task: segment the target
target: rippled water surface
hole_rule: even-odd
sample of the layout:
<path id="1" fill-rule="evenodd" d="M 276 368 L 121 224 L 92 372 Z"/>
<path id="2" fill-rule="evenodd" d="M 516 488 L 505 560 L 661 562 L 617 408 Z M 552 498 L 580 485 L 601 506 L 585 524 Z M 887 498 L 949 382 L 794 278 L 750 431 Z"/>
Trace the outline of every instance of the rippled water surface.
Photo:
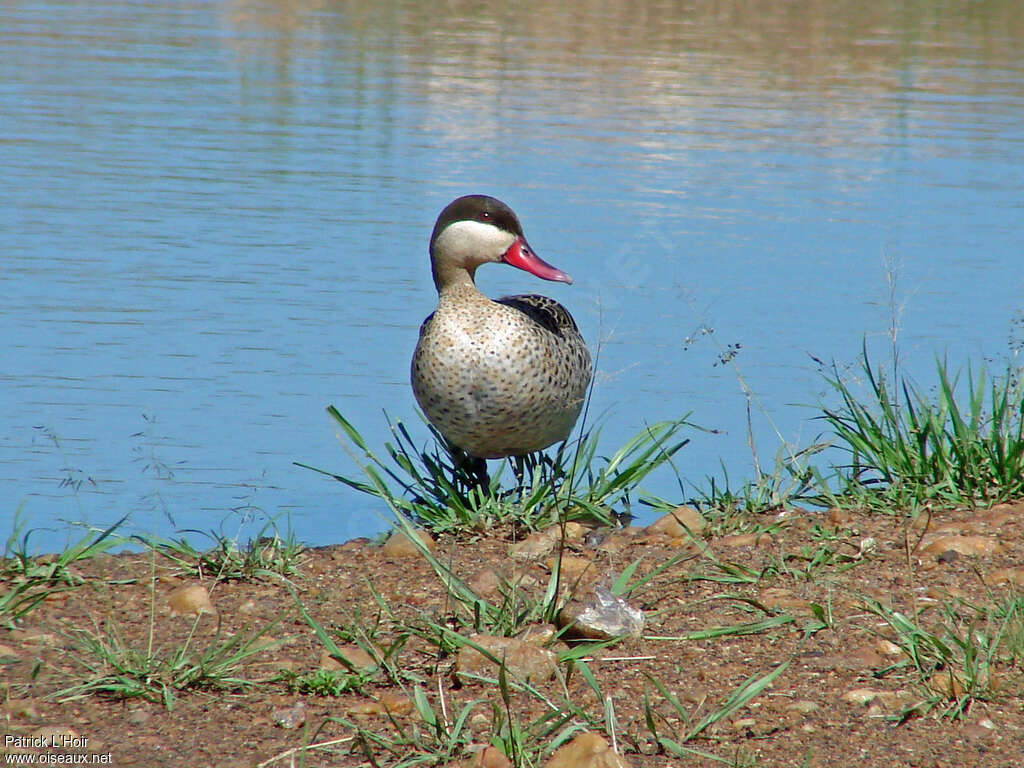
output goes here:
<path id="1" fill-rule="evenodd" d="M 425 247 L 434 218 L 448 200 L 469 191 L 496 194 L 515 208 L 536 251 L 575 277 L 575 286 L 541 283 L 515 269 L 483 268 L 478 283 L 491 295 L 541 290 L 569 306 L 601 360 L 592 413 L 610 450 L 645 423 L 686 414 L 706 427 L 678 457 L 685 491 L 725 468 L 734 484 L 752 475 L 745 384 L 759 458 L 770 466 L 781 437 L 803 446 L 820 432 L 811 407 L 825 392 L 814 359 L 851 363 L 865 340 L 881 361 L 890 354 L 890 329 L 908 371 L 927 386 L 936 354 L 958 364 L 1006 356 L 1024 308 L 1024 23 L 1017 2 L 793 3 L 535 2 L 487 7 L 467 2 L 76 2 L 0 2 L 0 335 L 0 532 L 11 530 L 16 512 L 33 528 L 63 530 L 62 521 L 108 522 L 129 514 L 133 530 L 168 534 L 181 529 L 236 531 L 240 519 L 277 516 L 307 542 L 327 543 L 380 530 L 385 523 L 372 503 L 292 462 L 354 471 L 322 409 L 333 402 L 378 446 L 386 436 L 383 410 L 420 428 L 406 378 L 419 322 L 434 308 Z M 662 477 L 650 490 L 678 496 L 675 477 Z"/>

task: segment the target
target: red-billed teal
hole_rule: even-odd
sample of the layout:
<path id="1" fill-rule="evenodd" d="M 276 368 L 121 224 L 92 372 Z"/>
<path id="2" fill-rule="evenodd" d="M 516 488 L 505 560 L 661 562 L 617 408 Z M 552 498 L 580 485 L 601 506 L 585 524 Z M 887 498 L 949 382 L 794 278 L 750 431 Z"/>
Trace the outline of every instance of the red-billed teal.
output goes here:
<path id="1" fill-rule="evenodd" d="M 591 373 L 591 361 L 588 349 L 567 309 L 553 299 L 533 294 L 488 299 L 474 285 L 475 268 L 489 262 L 509 264 L 547 280 L 571 283 L 571 277 L 537 257 L 529 246 L 515 213 L 495 197 L 473 195 L 455 199 L 439 215 L 430 240 L 431 267 L 439 297 L 437 309 L 423 322 L 410 369 L 414 394 L 427 419 L 452 443 L 476 459 L 518 456 L 537 451 L 567 438 L 581 411 Z"/>

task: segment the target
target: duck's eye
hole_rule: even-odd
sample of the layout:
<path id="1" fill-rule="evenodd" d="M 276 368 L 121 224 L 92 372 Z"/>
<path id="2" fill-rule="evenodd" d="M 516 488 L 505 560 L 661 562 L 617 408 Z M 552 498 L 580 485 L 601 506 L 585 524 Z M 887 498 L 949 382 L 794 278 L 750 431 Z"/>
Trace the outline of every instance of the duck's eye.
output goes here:
<path id="1" fill-rule="evenodd" d="M 485 211 L 481 211 L 478 217 L 480 221 L 487 221 L 491 220 L 492 216 L 491 212 Z"/>

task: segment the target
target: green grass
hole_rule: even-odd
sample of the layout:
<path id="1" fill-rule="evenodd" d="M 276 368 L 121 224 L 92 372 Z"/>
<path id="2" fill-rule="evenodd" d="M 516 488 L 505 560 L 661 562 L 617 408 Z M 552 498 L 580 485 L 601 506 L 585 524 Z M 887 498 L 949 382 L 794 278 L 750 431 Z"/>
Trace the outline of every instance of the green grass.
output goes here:
<path id="1" fill-rule="evenodd" d="M 139 540 L 159 554 L 173 561 L 184 574 L 202 579 L 212 578 L 218 581 L 278 578 L 292 576 L 298 572 L 304 547 L 289 530 L 281 534 L 272 520 L 266 524 L 255 537 L 243 544 L 236 539 L 218 533 L 189 530 L 184 532 L 206 537 L 214 543 L 209 549 L 197 549 L 185 537 L 175 540 L 141 536 Z"/>
<path id="2" fill-rule="evenodd" d="M 841 483 L 835 502 L 876 508 L 917 509 L 928 504 L 951 507 L 994 503 L 1024 496 L 1024 384 L 1011 366 L 1000 376 L 990 377 L 983 366 L 976 375 L 969 367 L 965 377 L 951 372 L 945 360 L 936 363 L 937 381 L 931 396 L 902 376 L 897 384 L 871 364 L 865 347 L 860 364 L 867 388 L 866 402 L 858 399 L 851 384 L 837 373 L 825 378 L 841 399 L 838 408 L 825 408 L 823 418 L 834 433 L 839 447 L 851 457 L 848 464 L 840 468 Z"/>
<path id="3" fill-rule="evenodd" d="M 216 620 L 201 613 L 195 617 L 183 641 L 166 648 L 159 642 L 156 609 L 156 573 L 150 576 L 150 602 L 148 630 L 141 642 L 132 643 L 125 639 L 115 618 L 109 617 L 101 622 L 92 621 L 92 627 L 66 626 L 62 633 L 69 641 L 69 657 L 75 669 L 67 674 L 74 682 L 52 693 L 49 697 L 62 703 L 93 695 L 117 699 L 139 698 L 161 703 L 168 709 L 173 709 L 176 692 L 200 689 L 225 690 L 243 690 L 253 685 L 252 681 L 240 675 L 240 667 L 254 656 L 275 647 L 274 643 L 260 640 L 274 625 L 249 633 L 222 634 L 219 621 L 213 636 L 202 642 L 199 637 L 200 623 Z"/>
<path id="4" fill-rule="evenodd" d="M 431 445 L 419 449 L 403 423 L 387 420 L 394 440 L 384 444 L 383 455 L 371 449 L 356 428 L 332 406 L 327 410 L 339 429 L 340 438 L 364 473 L 364 480 L 301 465 L 332 477 L 353 488 L 383 501 L 396 513 L 435 532 L 472 532 L 511 522 L 533 530 L 567 519 L 608 525 L 630 510 L 633 501 L 652 501 L 639 495 L 639 486 L 649 474 L 668 462 L 688 441 L 677 436 L 689 423 L 686 417 L 645 427 L 610 456 L 598 456 L 598 432 L 587 433 L 574 444 L 565 443 L 552 455 L 536 454 L 508 463 L 514 476 L 508 485 L 503 484 L 504 465 L 491 479 L 489 489 L 479 487 L 465 467 L 465 457 L 430 426 Z"/>
<path id="5" fill-rule="evenodd" d="M 16 513 L 12 532 L 6 541 L 3 557 L 0 561 L 0 582 L 4 588 L 0 598 L 0 625 L 12 627 L 48 597 L 79 586 L 83 580 L 73 570 L 74 565 L 125 543 L 127 539 L 114 534 L 127 518 L 123 518 L 104 530 L 92 528 L 77 541 L 55 555 L 41 556 L 30 556 L 30 540 L 33 530 L 26 530 L 20 515 Z"/>
<path id="6" fill-rule="evenodd" d="M 878 673 L 879 677 L 900 672 L 910 674 L 925 696 L 902 711 L 901 720 L 936 711 L 941 717 L 963 719 L 976 701 L 990 701 L 1005 697 L 1018 698 L 1024 693 L 1024 596 L 1011 594 L 985 605 L 972 604 L 962 600 L 948 600 L 909 616 L 875 600 L 863 599 L 863 606 L 886 623 L 888 630 L 880 633 L 902 650 L 904 660 Z"/>

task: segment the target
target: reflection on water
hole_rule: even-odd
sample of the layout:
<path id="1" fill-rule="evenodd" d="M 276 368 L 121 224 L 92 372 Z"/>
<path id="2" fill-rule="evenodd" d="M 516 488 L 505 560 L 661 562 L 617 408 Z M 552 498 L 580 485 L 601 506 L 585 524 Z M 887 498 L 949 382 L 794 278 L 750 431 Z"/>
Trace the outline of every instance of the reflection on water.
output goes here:
<path id="1" fill-rule="evenodd" d="M 372 505 L 290 462 L 349 469 L 321 408 L 332 401 L 378 444 L 383 438 L 382 410 L 415 422 L 406 373 L 418 323 L 434 306 L 424 247 L 437 211 L 457 193 L 490 192 L 514 205 L 537 251 L 578 279 L 573 287 L 543 284 L 499 268 L 480 270 L 481 287 L 492 294 L 542 290 L 569 305 L 601 360 L 594 405 L 610 447 L 644 424 L 688 412 L 718 434 L 696 434 L 679 462 L 686 484 L 727 469 L 733 482 L 751 476 L 744 395 L 736 371 L 750 384 L 753 427 L 762 463 L 770 463 L 779 438 L 806 444 L 819 429 L 795 403 L 814 403 L 823 388 L 812 358 L 853 360 L 864 337 L 884 357 L 894 321 L 902 360 L 925 382 L 936 352 L 956 361 L 1004 354 L 1021 307 L 1021 181 L 1024 177 L 1024 22 L 1016 2 L 916 2 L 881 4 L 806 2 L 491 4 L 460 2 L 8 2 L 0 6 L 0 153 L 7 181 L 0 189 L 0 331 L 7 343 L 0 436 L 0 530 L 18 508 L 36 527 L 59 519 L 105 521 L 129 512 L 141 530 L 236 526 L 230 512 L 288 514 L 302 538 L 322 543 L 377 530 L 382 524 Z M 654 491 L 678 495 L 673 477 Z M 720 363 L 739 344 L 734 368 Z"/>

